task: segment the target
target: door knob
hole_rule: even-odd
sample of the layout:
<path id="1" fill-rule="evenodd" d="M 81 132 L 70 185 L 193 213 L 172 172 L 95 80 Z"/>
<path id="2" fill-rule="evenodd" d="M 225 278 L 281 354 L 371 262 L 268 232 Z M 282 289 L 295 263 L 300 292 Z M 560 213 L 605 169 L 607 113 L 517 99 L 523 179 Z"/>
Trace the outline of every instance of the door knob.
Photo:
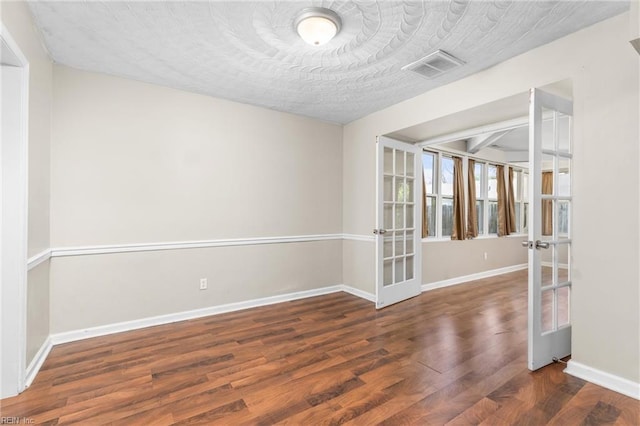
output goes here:
<path id="1" fill-rule="evenodd" d="M 524 241 L 521 243 L 523 247 L 528 248 L 533 248 L 533 242 L 531 241 Z"/>
<path id="2" fill-rule="evenodd" d="M 549 242 L 543 242 L 539 240 L 537 240 L 535 245 L 536 249 L 548 249 L 550 245 Z"/>

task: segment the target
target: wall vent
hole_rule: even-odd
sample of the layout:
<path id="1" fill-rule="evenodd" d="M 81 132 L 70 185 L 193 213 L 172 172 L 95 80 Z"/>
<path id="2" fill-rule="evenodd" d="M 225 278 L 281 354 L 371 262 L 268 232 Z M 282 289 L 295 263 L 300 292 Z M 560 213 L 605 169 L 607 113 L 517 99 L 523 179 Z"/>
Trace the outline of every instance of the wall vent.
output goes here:
<path id="1" fill-rule="evenodd" d="M 441 50 L 438 50 L 416 61 L 401 68 L 401 69 L 415 72 L 426 78 L 431 79 L 435 78 L 464 64 L 465 62 Z"/>

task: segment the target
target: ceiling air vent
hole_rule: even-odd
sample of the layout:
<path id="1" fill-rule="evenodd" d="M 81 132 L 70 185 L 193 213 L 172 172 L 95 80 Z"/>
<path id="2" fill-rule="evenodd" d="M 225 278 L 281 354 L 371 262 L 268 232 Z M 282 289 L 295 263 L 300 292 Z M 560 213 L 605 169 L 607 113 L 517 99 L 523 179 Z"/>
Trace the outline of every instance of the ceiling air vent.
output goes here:
<path id="1" fill-rule="evenodd" d="M 431 79 L 435 78 L 464 64 L 463 61 L 450 55 L 443 51 L 438 50 L 412 63 L 402 67 L 402 70 L 408 70 L 417 73 L 426 78 Z"/>

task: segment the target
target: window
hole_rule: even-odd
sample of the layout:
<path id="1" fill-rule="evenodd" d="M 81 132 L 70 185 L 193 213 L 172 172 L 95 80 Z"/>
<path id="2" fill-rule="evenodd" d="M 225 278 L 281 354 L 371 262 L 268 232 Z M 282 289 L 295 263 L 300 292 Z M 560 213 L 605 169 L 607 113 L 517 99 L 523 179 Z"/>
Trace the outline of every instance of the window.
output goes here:
<path id="1" fill-rule="evenodd" d="M 521 191 L 522 183 L 522 171 L 514 170 L 513 177 L 513 185 L 515 204 L 515 210 L 516 232 L 518 233 L 522 232 L 521 225 L 522 195 Z"/>
<path id="2" fill-rule="evenodd" d="M 425 186 L 426 202 L 427 207 L 426 212 L 428 224 L 428 237 L 447 237 L 451 235 L 453 227 L 453 192 L 454 162 L 451 156 L 437 152 L 427 151 L 423 151 L 423 166 Z"/>
<path id="3" fill-rule="evenodd" d="M 435 183 L 436 169 L 435 169 L 437 157 L 436 153 L 427 152 L 423 152 L 423 168 L 426 199 L 426 213 L 428 225 L 428 236 L 432 237 L 436 235 L 436 222 L 437 196 Z"/>
<path id="4" fill-rule="evenodd" d="M 446 156 L 441 156 L 440 180 L 441 186 L 440 195 L 441 193 L 441 217 L 442 219 L 441 236 L 451 236 L 453 227 L 453 194 L 454 164 L 453 158 Z"/>
<path id="5" fill-rule="evenodd" d="M 484 235 L 484 219 L 485 217 L 484 212 L 486 196 L 487 191 L 486 191 L 484 183 L 484 178 L 485 164 L 476 162 L 474 168 L 474 172 L 476 191 L 476 206 L 478 225 L 478 235 Z"/>
<path id="6" fill-rule="evenodd" d="M 454 165 L 453 156 L 446 153 L 431 151 L 423 151 L 423 165 L 426 200 L 426 213 L 428 224 L 428 238 L 437 238 L 450 237 L 453 229 L 453 193 Z M 476 160 L 474 166 L 474 172 L 476 195 L 476 210 L 478 221 L 478 236 L 497 235 L 498 215 L 497 165 L 481 160 Z M 528 208 L 528 196 L 527 192 L 528 176 L 526 170 L 514 169 L 514 189 L 516 224 L 516 233 L 527 232 L 526 216 Z M 568 222 L 562 217 L 568 217 L 568 206 L 559 206 L 560 233 L 563 228 L 562 221 Z"/>
<path id="7" fill-rule="evenodd" d="M 487 190 L 488 214 L 488 234 L 497 234 L 498 199 L 497 182 L 497 166 L 488 163 L 487 171 L 488 169 Z"/>
<path id="8" fill-rule="evenodd" d="M 520 233 L 524 233 L 528 232 L 527 220 L 528 206 L 528 189 L 529 179 L 528 181 L 529 174 L 524 170 L 514 170 L 514 190 L 515 204 L 516 226 L 516 232 Z"/>

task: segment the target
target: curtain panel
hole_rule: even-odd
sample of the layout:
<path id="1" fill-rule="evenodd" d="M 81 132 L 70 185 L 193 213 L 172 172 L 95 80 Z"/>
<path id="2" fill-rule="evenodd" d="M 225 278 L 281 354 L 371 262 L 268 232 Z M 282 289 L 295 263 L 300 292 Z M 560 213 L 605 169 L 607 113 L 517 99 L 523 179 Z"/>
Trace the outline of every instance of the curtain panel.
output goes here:
<path id="1" fill-rule="evenodd" d="M 468 205 L 467 228 L 466 237 L 470 239 L 478 236 L 478 217 L 476 207 L 476 196 L 475 173 L 475 160 L 469 158 L 468 163 L 467 188 L 468 186 Z"/>
<path id="2" fill-rule="evenodd" d="M 514 175 L 512 167 L 508 167 L 508 182 L 505 182 L 505 170 L 503 165 L 497 165 L 497 181 L 498 203 L 498 236 L 506 236 L 516 232 L 515 211 L 515 201 L 513 179 Z"/>
<path id="3" fill-rule="evenodd" d="M 464 183 L 465 184 L 463 173 L 463 166 L 462 158 L 458 157 L 453 157 L 454 163 L 453 199 L 453 226 L 451 238 L 453 240 L 466 240 L 465 206 Z"/>

